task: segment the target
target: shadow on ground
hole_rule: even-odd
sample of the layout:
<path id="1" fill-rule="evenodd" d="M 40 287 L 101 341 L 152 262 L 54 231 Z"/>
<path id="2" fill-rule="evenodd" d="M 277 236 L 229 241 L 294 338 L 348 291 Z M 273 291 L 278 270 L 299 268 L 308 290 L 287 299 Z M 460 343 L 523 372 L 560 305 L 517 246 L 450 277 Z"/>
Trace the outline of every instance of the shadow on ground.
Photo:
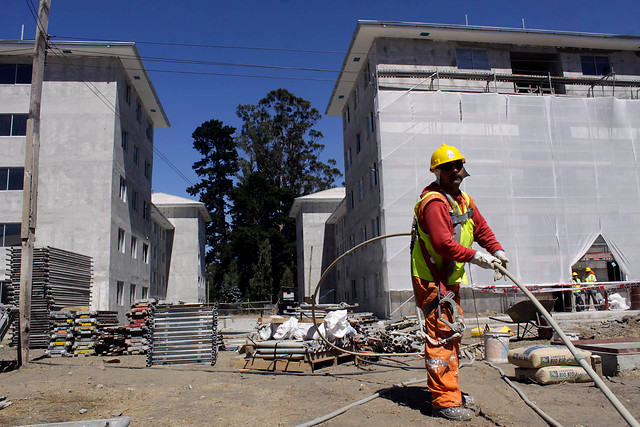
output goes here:
<path id="1" fill-rule="evenodd" d="M 431 395 L 430 391 L 423 387 L 413 386 L 409 386 L 407 387 L 397 387 L 390 390 L 381 395 L 380 397 L 391 401 L 400 405 L 408 407 L 412 409 L 420 411 L 423 415 L 428 416 L 432 415 Z"/>

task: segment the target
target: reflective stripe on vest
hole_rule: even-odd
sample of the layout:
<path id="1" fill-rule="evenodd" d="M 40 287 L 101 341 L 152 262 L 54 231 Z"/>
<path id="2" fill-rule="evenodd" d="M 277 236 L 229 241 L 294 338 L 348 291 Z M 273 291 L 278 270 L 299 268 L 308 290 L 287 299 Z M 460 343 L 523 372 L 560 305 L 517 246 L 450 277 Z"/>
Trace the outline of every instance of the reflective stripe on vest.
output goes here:
<path id="1" fill-rule="evenodd" d="M 422 244 L 415 244 L 412 249 L 412 275 L 428 281 L 436 281 L 434 274 L 430 271 L 428 264 L 423 255 L 422 245 L 430 256 L 431 263 L 440 272 L 446 274 L 446 284 L 453 285 L 467 282 L 463 262 L 449 262 L 448 271 L 443 272 L 443 257 L 437 254 L 434 249 L 429 236 L 418 225 L 417 232 Z M 417 222 L 418 211 L 421 205 L 425 205 L 436 199 L 441 200 L 448 204 L 454 231 L 453 239 L 464 247 L 470 248 L 473 242 L 473 234 L 474 224 L 472 219 L 473 209 L 469 208 L 470 198 L 466 193 L 462 192 L 465 202 L 462 207 L 448 194 L 433 191 L 425 194 L 414 207 L 414 216 Z"/>

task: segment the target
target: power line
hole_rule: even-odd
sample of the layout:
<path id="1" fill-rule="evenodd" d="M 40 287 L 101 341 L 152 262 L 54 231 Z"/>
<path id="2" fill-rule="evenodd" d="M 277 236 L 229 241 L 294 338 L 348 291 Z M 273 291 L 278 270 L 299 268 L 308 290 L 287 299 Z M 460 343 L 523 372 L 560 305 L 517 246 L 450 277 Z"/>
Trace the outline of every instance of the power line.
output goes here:
<path id="1" fill-rule="evenodd" d="M 144 44 L 166 46 L 200 47 L 209 48 L 232 49 L 243 50 L 276 51 L 300 53 L 315 53 L 338 54 L 345 54 L 348 52 L 342 51 L 320 50 L 298 49 L 277 48 L 242 46 L 220 45 L 189 43 L 162 42 L 142 41 L 136 41 L 136 44 Z M 93 41 L 114 42 L 131 42 L 128 40 L 98 39 L 94 37 Z M 79 37 L 57 36 L 52 36 L 52 38 L 73 39 L 77 40 Z"/>

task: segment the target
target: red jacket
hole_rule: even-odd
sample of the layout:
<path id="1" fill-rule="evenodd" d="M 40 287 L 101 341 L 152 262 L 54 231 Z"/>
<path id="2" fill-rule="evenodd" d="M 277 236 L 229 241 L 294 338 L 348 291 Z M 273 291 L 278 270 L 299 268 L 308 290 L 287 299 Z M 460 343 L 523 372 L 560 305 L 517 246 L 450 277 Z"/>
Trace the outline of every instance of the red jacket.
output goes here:
<path id="1" fill-rule="evenodd" d="M 424 207 L 420 207 L 418 214 L 418 222 L 421 229 L 429 235 L 435 251 L 445 258 L 459 262 L 468 262 L 475 253 L 474 249 L 466 248 L 458 243 L 453 238 L 454 232 L 449 211 L 450 205 L 439 199 L 434 199 Z M 473 233 L 475 242 L 492 254 L 503 249 L 484 218 L 470 196 L 470 206 L 473 210 L 472 218 L 474 225 Z M 421 197 L 428 192 L 433 191 L 445 192 L 441 186 L 433 182 L 423 190 Z M 465 203 L 464 198 L 460 195 L 452 196 L 461 206 Z"/>

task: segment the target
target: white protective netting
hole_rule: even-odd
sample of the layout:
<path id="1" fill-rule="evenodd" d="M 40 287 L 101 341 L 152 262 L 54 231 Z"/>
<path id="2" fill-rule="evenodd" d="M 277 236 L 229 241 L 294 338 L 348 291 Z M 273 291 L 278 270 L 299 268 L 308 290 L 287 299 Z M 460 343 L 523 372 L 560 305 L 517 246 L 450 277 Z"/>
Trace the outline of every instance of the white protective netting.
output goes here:
<path id="1" fill-rule="evenodd" d="M 527 284 L 570 283 L 572 265 L 580 259 L 599 234 L 603 236 L 627 280 L 640 280 L 640 101 L 609 98 L 582 98 L 434 92 L 383 91 L 379 93 L 380 153 L 380 171 L 383 184 L 382 209 L 386 234 L 410 231 L 413 207 L 422 189 L 434 179 L 427 166 L 432 152 L 443 143 L 458 147 L 467 160 L 467 170 L 472 175 L 463 182 L 462 189 L 472 196 L 510 258 L 509 270 Z M 411 289 L 407 239 L 386 239 L 385 244 L 389 290 Z M 470 283 L 481 285 L 493 284 L 491 272 L 471 265 Z"/>

